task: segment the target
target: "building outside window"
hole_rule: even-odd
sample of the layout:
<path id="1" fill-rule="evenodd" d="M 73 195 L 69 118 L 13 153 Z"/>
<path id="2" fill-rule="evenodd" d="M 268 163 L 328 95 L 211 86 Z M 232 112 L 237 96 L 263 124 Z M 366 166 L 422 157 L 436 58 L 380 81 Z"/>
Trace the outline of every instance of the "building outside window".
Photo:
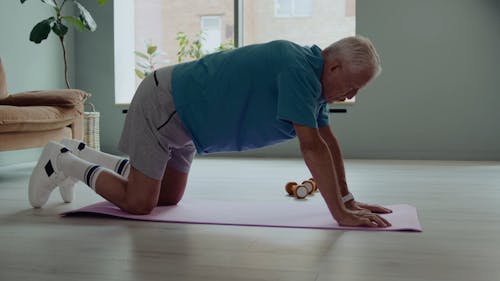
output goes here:
<path id="1" fill-rule="evenodd" d="M 275 10 L 275 17 L 308 17 L 312 15 L 312 0 L 274 0 Z"/>
<path id="2" fill-rule="evenodd" d="M 202 49 L 203 53 L 210 53 L 216 50 L 222 43 L 222 25 L 221 16 L 201 16 L 201 29 L 203 36 L 204 40 L 202 45 Z"/>

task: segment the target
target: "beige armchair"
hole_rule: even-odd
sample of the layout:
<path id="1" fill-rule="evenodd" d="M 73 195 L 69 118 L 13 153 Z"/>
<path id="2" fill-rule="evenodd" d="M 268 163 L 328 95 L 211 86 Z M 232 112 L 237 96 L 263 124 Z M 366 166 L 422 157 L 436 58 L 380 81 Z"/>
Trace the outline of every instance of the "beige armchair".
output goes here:
<path id="1" fill-rule="evenodd" d="M 57 141 L 66 138 L 83 139 L 83 105 L 89 94 L 83 91 L 74 89 L 62 90 L 38 91 L 34 91 L 10 94 L 8 93 L 6 79 L 2 63 L 0 58 L 0 151 L 13 150 L 40 147 L 52 140 Z"/>

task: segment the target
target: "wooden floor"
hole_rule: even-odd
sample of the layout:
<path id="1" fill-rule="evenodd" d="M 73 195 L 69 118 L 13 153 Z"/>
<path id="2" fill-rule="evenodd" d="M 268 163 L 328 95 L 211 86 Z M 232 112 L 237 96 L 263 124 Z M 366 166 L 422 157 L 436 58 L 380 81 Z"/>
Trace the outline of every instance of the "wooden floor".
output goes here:
<path id="1" fill-rule="evenodd" d="M 63 204 L 56 191 L 43 209 L 31 209 L 27 199 L 27 183 L 33 164 L 0 167 L 0 281 L 20 280 L 53 281 L 66 280 L 212 280 L 216 281 L 263 280 L 325 280 L 400 281 L 411 280 L 500 281 L 500 162 L 373 161 L 352 160 L 345 162 L 351 190 L 357 198 L 365 201 L 384 204 L 407 203 L 417 206 L 424 233 L 404 233 L 344 231 L 178 224 L 132 221 L 104 218 L 61 218 L 58 213 L 102 200 L 86 187 L 78 186 L 75 203 Z M 234 200 L 294 200 L 284 196 L 283 184 L 288 181 L 309 178 L 302 160 L 222 159 L 197 159 L 194 164 L 186 197 Z M 322 200 L 318 195 L 310 200 Z"/>

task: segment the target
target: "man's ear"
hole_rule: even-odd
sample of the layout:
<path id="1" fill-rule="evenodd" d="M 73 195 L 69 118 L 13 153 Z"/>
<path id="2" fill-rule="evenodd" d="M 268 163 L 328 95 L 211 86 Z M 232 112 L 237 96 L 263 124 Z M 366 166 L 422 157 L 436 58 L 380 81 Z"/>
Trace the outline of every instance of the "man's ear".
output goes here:
<path id="1" fill-rule="evenodd" d="M 340 65 L 335 65 L 330 68 L 331 72 L 335 72 L 333 71 L 338 70 L 340 69 Z"/>
<path id="2" fill-rule="evenodd" d="M 340 60 L 334 59 L 327 63 L 327 66 L 330 72 L 332 72 L 332 73 L 341 69 L 342 67 Z"/>

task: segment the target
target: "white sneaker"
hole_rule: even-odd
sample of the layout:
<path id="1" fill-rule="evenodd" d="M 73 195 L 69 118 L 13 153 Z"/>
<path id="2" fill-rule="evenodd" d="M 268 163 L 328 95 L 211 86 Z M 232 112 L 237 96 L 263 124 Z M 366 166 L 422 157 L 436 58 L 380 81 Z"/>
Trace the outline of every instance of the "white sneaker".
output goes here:
<path id="1" fill-rule="evenodd" d="M 59 189 L 59 191 L 62 198 L 65 203 L 71 203 L 74 199 L 74 192 L 75 186 L 77 183 L 79 181 L 69 176 L 64 180 L 64 181 L 59 184 L 58 183 Z"/>
<path id="2" fill-rule="evenodd" d="M 54 188 L 61 183 L 67 178 L 59 168 L 57 165 L 57 157 L 63 153 L 69 153 L 69 149 L 55 142 L 49 142 L 44 148 L 30 178 L 29 185 L 29 200 L 31 205 L 36 208 L 40 208 L 47 202 L 50 195 Z"/>
<path id="3" fill-rule="evenodd" d="M 67 177 L 64 181 L 59 184 L 58 183 L 60 195 L 65 203 L 71 203 L 74 199 L 74 192 L 75 186 L 78 180 L 71 177 Z M 72 153 L 79 157 L 80 151 L 84 148 L 85 144 L 81 141 L 65 138 L 60 143 L 64 146 L 70 149 Z"/>
<path id="4" fill-rule="evenodd" d="M 72 139 L 65 138 L 61 140 L 60 144 L 61 144 L 71 150 L 73 154 L 79 157 L 80 157 L 80 152 L 86 145 L 83 141 Z"/>

